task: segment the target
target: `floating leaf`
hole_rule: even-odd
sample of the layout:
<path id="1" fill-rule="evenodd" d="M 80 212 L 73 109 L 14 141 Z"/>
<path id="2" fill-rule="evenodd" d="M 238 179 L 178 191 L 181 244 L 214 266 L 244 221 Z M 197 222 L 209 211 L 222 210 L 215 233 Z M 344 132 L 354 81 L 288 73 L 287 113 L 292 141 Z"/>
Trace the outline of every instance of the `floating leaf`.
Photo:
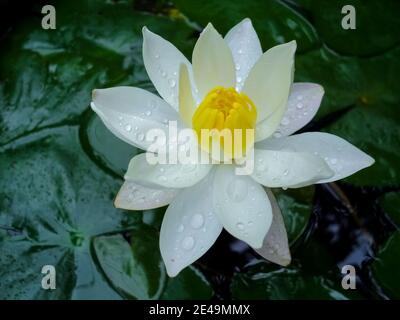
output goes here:
<path id="1" fill-rule="evenodd" d="M 400 299 L 400 273 L 398 272 L 400 265 L 400 255 L 399 251 L 400 245 L 400 232 L 396 231 L 386 244 L 380 251 L 376 259 L 372 265 L 373 276 L 377 281 L 380 286 L 383 287 L 384 292 L 391 298 L 396 299 Z"/>
<path id="2" fill-rule="evenodd" d="M 293 40 L 297 40 L 299 52 L 303 52 L 317 47 L 319 43 L 318 37 L 312 25 L 299 13 L 280 1 L 268 0 L 228 1 L 210 0 L 206 2 L 201 2 L 194 0 L 174 0 L 175 5 L 191 20 L 198 22 L 204 27 L 210 22 L 214 25 L 221 34 L 226 34 L 228 30 L 245 18 L 250 18 L 257 32 L 263 46 L 264 51 L 273 46 Z"/>
<path id="3" fill-rule="evenodd" d="M 131 246 L 121 235 L 103 236 L 99 237 L 94 240 L 94 246 L 98 260 L 105 274 L 114 287 L 123 295 L 131 298 L 144 299 L 156 299 L 160 296 L 166 279 L 166 275 L 159 251 L 158 246 L 157 234 L 150 228 L 142 228 L 131 232 Z"/>
<path id="4" fill-rule="evenodd" d="M 389 192 L 380 198 L 380 202 L 384 210 L 399 228 L 400 228 L 400 192 Z"/>
<path id="5" fill-rule="evenodd" d="M 400 11 L 400 2 L 396 0 L 364 1 L 360 0 L 333 0 L 327 1 L 313 0 L 309 0 L 308 8 L 311 12 L 311 18 L 321 38 L 329 47 L 338 52 L 345 55 L 354 55 L 363 56 L 376 54 L 380 54 L 385 51 L 392 48 L 400 43 L 400 38 L 397 31 L 400 30 L 400 21 L 397 16 Z M 342 20 L 348 15 L 348 11 L 342 12 L 342 8 L 349 5 L 354 6 L 354 13 L 355 29 L 344 29 L 342 26 Z"/>

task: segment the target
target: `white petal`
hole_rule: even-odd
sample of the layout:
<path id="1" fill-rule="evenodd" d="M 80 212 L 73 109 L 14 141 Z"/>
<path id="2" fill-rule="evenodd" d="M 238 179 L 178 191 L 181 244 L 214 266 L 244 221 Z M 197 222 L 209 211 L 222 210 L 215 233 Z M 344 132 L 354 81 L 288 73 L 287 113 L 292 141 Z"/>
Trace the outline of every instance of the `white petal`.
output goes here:
<path id="1" fill-rule="evenodd" d="M 175 198 L 179 191 L 179 189 L 153 188 L 146 187 L 131 181 L 125 181 L 122 186 L 117 195 L 114 203 L 115 207 L 124 209 L 129 210 L 146 210 L 160 207 L 164 206 L 168 204 Z"/>
<path id="2" fill-rule="evenodd" d="M 358 171 L 371 165 L 374 163 L 374 159 L 342 138 L 328 133 L 318 132 L 310 132 L 277 139 L 268 139 L 257 144 L 257 148 L 263 148 L 277 150 L 288 150 L 308 152 L 318 156 L 325 160 L 327 164 L 334 173 L 333 176 L 318 180 L 316 183 L 323 183 L 335 181 L 351 175 Z"/>
<path id="3" fill-rule="evenodd" d="M 270 201 L 271 202 L 273 217 L 271 226 L 263 242 L 263 246 L 259 249 L 254 250 L 264 258 L 270 261 L 278 264 L 283 266 L 287 266 L 291 261 L 291 257 L 289 249 L 288 239 L 286 230 L 284 222 L 281 211 L 277 202 L 271 190 L 266 188 L 265 190 Z"/>
<path id="4" fill-rule="evenodd" d="M 209 164 L 202 164 L 198 163 L 194 164 L 150 164 L 146 158 L 146 153 L 137 155 L 131 159 L 128 169 L 125 175 L 125 180 L 132 181 L 148 186 L 160 186 L 168 188 L 183 188 L 191 186 L 203 179 L 209 172 L 212 166 Z"/>
<path id="5" fill-rule="evenodd" d="M 166 211 L 162 224 L 160 234 L 160 248 L 163 259 L 166 266 L 168 275 L 172 277 L 177 275 L 181 270 L 195 261 L 203 255 L 213 244 L 222 230 L 222 226 L 218 220 L 214 212 L 212 199 L 213 189 L 212 181 L 213 175 L 211 174 L 204 180 L 193 186 L 182 191 L 171 204 Z"/>
<path id="6" fill-rule="evenodd" d="M 208 24 L 201 34 L 194 48 L 192 60 L 193 66 L 193 70 L 195 81 L 201 97 L 204 97 L 209 91 L 217 86 L 230 87 L 235 87 L 235 72 L 233 58 L 230 50 L 227 44 L 211 24 Z"/>
<path id="7" fill-rule="evenodd" d="M 331 177 L 333 173 L 323 159 L 311 153 L 304 152 L 264 150 L 259 149 L 255 149 L 254 154 L 254 171 L 251 176 L 258 182 L 267 187 L 281 187 L 286 188 L 290 187 L 295 188 L 313 184 L 322 179 Z"/>
<path id="8" fill-rule="evenodd" d="M 272 212 L 271 205 L 263 188 L 248 176 L 244 175 L 239 176 L 235 174 L 235 167 L 232 165 L 221 165 L 217 167 L 214 183 L 214 203 L 217 215 L 224 228 L 235 237 L 244 241 L 254 248 L 260 248 L 272 222 Z"/>
<path id="9" fill-rule="evenodd" d="M 181 64 L 185 64 L 187 67 L 190 74 L 192 73 L 192 68 L 190 63 L 182 53 L 172 44 L 168 41 L 144 27 L 143 30 L 143 59 L 145 67 L 150 79 L 162 98 L 177 110 L 178 110 L 178 86 L 179 68 Z"/>
<path id="10" fill-rule="evenodd" d="M 106 89 L 97 89 L 93 91 L 91 107 L 99 116 L 109 130 L 118 137 L 128 143 L 142 149 L 147 149 L 152 143 L 152 141 L 147 141 L 145 138 L 148 131 L 154 129 L 162 129 L 167 135 L 168 121 L 177 121 L 178 129 L 185 127 L 180 121 L 178 113 L 167 105 L 167 103 L 155 95 L 143 89 L 132 87 L 115 87 Z"/>
<path id="11" fill-rule="evenodd" d="M 238 91 L 240 91 L 249 72 L 254 65 L 263 54 L 260 42 L 256 32 L 254 29 L 250 19 L 246 18 L 230 30 L 225 37 L 225 40 L 230 48 L 231 49 L 235 65 L 236 73 L 236 87 Z"/>
<path id="12" fill-rule="evenodd" d="M 194 113 L 196 109 L 196 103 L 194 97 L 193 97 L 191 81 L 189 75 L 186 65 L 182 64 L 180 68 L 179 85 L 179 110 L 181 117 L 188 127 L 192 127 L 192 118 Z"/>
<path id="13" fill-rule="evenodd" d="M 318 84 L 310 83 L 294 83 L 292 86 L 287 105 L 287 109 L 275 134 L 278 136 L 287 136 L 295 132 L 303 127 L 313 119 L 319 108 L 324 92 L 323 87 Z M 267 123 L 261 122 L 258 126 L 267 125 Z"/>
<path id="14" fill-rule="evenodd" d="M 294 55 L 296 48 L 296 41 L 291 42 L 273 47 L 264 53 L 251 70 L 244 84 L 242 91 L 249 96 L 257 107 L 257 123 L 269 117 L 275 113 L 283 116 L 288 98 L 293 76 L 294 59 Z M 278 121 L 272 122 L 270 124 L 275 130 L 279 124 L 281 117 L 275 116 L 274 119 L 278 117 Z"/>

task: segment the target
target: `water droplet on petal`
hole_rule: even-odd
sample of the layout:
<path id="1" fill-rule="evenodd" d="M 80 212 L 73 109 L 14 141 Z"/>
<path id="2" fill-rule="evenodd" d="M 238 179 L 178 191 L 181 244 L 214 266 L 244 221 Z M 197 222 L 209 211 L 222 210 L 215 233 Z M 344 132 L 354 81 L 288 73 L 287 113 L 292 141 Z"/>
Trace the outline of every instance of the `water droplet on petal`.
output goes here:
<path id="1" fill-rule="evenodd" d="M 282 122 L 281 120 L 281 124 L 285 126 L 289 124 L 290 122 L 290 121 L 287 117 L 283 117 Z"/>
<path id="2" fill-rule="evenodd" d="M 284 169 L 283 175 L 286 176 L 287 176 L 289 172 L 290 171 L 286 169 L 285 171 Z"/>
<path id="3" fill-rule="evenodd" d="M 144 139 L 144 135 L 145 134 L 142 133 L 138 134 L 137 138 L 139 141 L 143 141 Z"/>
<path id="4" fill-rule="evenodd" d="M 186 250 L 190 250 L 194 247 L 195 241 L 193 237 L 189 236 L 187 237 L 185 237 L 182 242 L 182 248 Z"/>
<path id="5" fill-rule="evenodd" d="M 178 231 L 179 233 L 180 231 L 180 233 L 184 231 L 184 226 L 182 223 L 180 226 L 179 224 Z"/>
<path id="6" fill-rule="evenodd" d="M 149 110 L 145 112 L 146 116 L 149 116 L 153 113 Z"/>
<path id="7" fill-rule="evenodd" d="M 173 88 L 176 86 L 176 81 L 174 79 L 170 78 L 168 81 L 168 82 L 172 89 Z"/>
<path id="8" fill-rule="evenodd" d="M 203 215 L 199 214 L 194 214 L 191 220 L 191 225 L 194 229 L 198 229 L 202 227 L 204 223 L 204 219 Z"/>
<path id="9" fill-rule="evenodd" d="M 132 130 L 132 126 L 129 124 L 128 123 L 125 127 L 125 130 L 129 132 Z"/>
<path id="10" fill-rule="evenodd" d="M 244 228 L 244 224 L 240 222 L 236 224 L 236 225 L 239 230 L 243 230 Z"/>
<path id="11" fill-rule="evenodd" d="M 337 164 L 338 160 L 336 158 L 332 158 L 330 162 L 332 162 L 330 163 L 334 165 Z"/>
<path id="12" fill-rule="evenodd" d="M 296 107 L 299 109 L 302 109 L 303 108 L 303 104 L 301 103 L 297 103 Z"/>
<path id="13" fill-rule="evenodd" d="M 238 72 L 240 69 L 240 65 L 238 64 L 237 65 L 236 63 L 235 68 Z"/>

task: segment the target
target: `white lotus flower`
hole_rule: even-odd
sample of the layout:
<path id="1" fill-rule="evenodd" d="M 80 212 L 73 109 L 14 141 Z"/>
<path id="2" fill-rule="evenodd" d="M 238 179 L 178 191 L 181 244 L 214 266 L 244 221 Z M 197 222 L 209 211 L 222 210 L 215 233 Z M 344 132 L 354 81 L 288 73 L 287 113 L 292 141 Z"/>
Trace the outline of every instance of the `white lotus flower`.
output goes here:
<path id="1" fill-rule="evenodd" d="M 145 140 L 147 130 L 157 128 L 166 131 L 169 121 L 176 120 L 179 128 L 192 127 L 197 131 L 203 128 L 255 129 L 255 141 L 249 140 L 238 148 L 245 151 L 254 150 L 254 172 L 250 175 L 236 175 L 234 170 L 239 161 L 235 154 L 228 154 L 234 161 L 232 165 L 222 162 L 215 164 L 181 164 L 149 165 L 144 154 L 137 155 L 132 159 L 125 177 L 125 181 L 115 201 L 117 207 L 134 210 L 151 209 L 169 204 L 162 223 L 160 238 L 160 250 L 169 275 L 174 276 L 201 256 L 213 245 L 223 228 L 255 249 L 264 257 L 274 260 L 268 247 L 274 249 L 270 234 L 286 235 L 281 215 L 272 193 L 262 187 L 294 188 L 341 179 L 371 165 L 374 161 L 371 157 L 339 137 L 327 133 L 311 132 L 289 136 L 307 124 L 317 112 L 324 92 L 320 85 L 311 83 L 293 83 L 295 41 L 276 46 L 263 53 L 256 33 L 249 19 L 245 19 L 230 30 L 223 39 L 210 23 L 202 32 L 193 51 L 192 64 L 168 41 L 144 28 L 143 57 L 146 70 L 161 98 L 140 88 L 120 87 L 94 90 L 92 107 L 109 129 L 119 138 L 136 147 L 147 150 L 152 142 Z M 290 253 L 286 250 L 277 253 L 282 258 L 276 262 L 286 265 L 290 262 Z M 269 231 L 273 218 L 275 227 Z M 211 152 L 206 148 L 202 148 L 204 152 Z"/>

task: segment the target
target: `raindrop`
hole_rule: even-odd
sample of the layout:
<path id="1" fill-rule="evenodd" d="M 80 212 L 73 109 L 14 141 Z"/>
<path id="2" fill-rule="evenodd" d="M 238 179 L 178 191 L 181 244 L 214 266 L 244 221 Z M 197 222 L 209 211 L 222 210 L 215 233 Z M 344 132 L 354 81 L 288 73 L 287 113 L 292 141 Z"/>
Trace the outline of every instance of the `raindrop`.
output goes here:
<path id="1" fill-rule="evenodd" d="M 272 135 L 276 138 L 278 138 L 282 137 L 282 134 L 280 132 L 276 132 Z"/>
<path id="2" fill-rule="evenodd" d="M 297 103 L 296 107 L 299 109 L 302 109 L 303 108 L 303 104 L 301 103 Z"/>
<path id="3" fill-rule="evenodd" d="M 228 186 L 227 189 L 227 193 L 230 199 L 236 202 L 238 202 L 242 201 L 247 197 L 248 191 L 248 187 L 247 183 L 244 179 L 238 178 L 234 178 Z"/>
<path id="4" fill-rule="evenodd" d="M 128 123 L 125 127 L 125 130 L 129 132 L 132 130 L 132 126 L 129 124 Z"/>
<path id="5" fill-rule="evenodd" d="M 238 72 L 240 69 L 240 65 L 238 64 L 237 65 L 236 63 L 235 68 Z"/>
<path id="6" fill-rule="evenodd" d="M 145 112 L 146 117 L 147 116 L 149 116 L 153 113 L 149 110 Z"/>
<path id="7" fill-rule="evenodd" d="M 237 77 L 237 81 L 239 84 L 242 80 L 242 78 L 241 77 Z"/>
<path id="8" fill-rule="evenodd" d="M 199 214 L 194 214 L 191 220 L 191 226 L 196 229 L 198 229 L 202 227 L 204 223 L 204 220 L 203 215 Z"/>
<path id="9" fill-rule="evenodd" d="M 137 135 L 139 136 L 136 138 L 140 141 L 143 141 L 144 139 L 144 135 L 145 134 L 141 133 Z"/>
<path id="10" fill-rule="evenodd" d="M 243 230 L 244 228 L 244 224 L 240 222 L 236 224 L 236 225 L 239 230 Z"/>
<path id="11" fill-rule="evenodd" d="M 161 76 L 163 77 L 166 77 L 167 74 L 166 73 L 164 70 L 159 71 L 161 72 Z"/>
<path id="12" fill-rule="evenodd" d="M 174 79 L 170 78 L 168 81 L 170 86 L 172 87 L 170 88 L 174 88 L 176 84 L 176 81 Z"/>
<path id="13" fill-rule="evenodd" d="M 338 160 L 336 158 L 332 158 L 330 162 L 332 162 L 330 163 L 334 165 L 337 164 Z"/>
<path id="14" fill-rule="evenodd" d="M 282 122 L 281 120 L 281 124 L 285 126 L 289 124 L 290 122 L 290 121 L 287 117 L 283 117 Z"/>
<path id="15" fill-rule="evenodd" d="M 242 54 L 243 53 L 242 49 L 239 49 L 238 52 L 238 54 Z"/>
<path id="16" fill-rule="evenodd" d="M 195 241 L 193 237 L 189 236 L 187 237 L 185 237 L 182 242 L 182 248 L 186 250 L 190 250 L 194 247 Z"/>
<path id="17" fill-rule="evenodd" d="M 253 225 L 253 221 L 249 221 L 248 224 L 248 226 L 252 226 Z"/>
<path id="18" fill-rule="evenodd" d="M 158 59 L 160 58 L 160 55 L 159 54 L 155 54 L 155 58 Z"/>
<path id="19" fill-rule="evenodd" d="M 290 171 L 286 169 L 283 173 L 284 176 L 287 176 L 289 172 Z"/>

